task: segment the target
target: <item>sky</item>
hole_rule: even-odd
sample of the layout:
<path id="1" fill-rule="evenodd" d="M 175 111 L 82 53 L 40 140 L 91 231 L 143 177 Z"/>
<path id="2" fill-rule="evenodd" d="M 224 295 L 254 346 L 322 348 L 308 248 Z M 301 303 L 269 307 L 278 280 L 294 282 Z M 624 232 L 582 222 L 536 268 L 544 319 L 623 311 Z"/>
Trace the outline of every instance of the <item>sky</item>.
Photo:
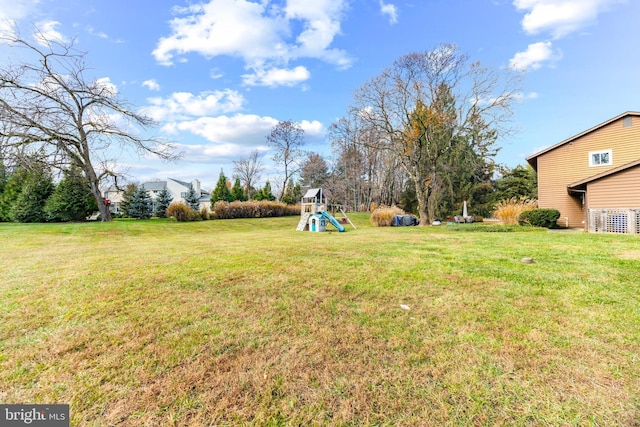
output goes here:
<path id="1" fill-rule="evenodd" d="M 640 111 L 640 86 L 636 77 L 640 64 L 636 41 L 640 39 L 640 0 L 152 0 L 0 0 L 0 33 L 16 27 L 26 38 L 36 29 L 50 38 L 73 42 L 84 53 L 93 78 L 99 78 L 116 88 L 119 96 L 159 123 L 154 134 L 173 141 L 183 158 L 169 163 L 146 157 L 122 157 L 117 168 L 134 182 L 171 178 L 188 181 L 199 178 L 205 190 L 213 188 L 222 169 L 227 177 L 233 176 L 233 162 L 258 149 L 265 168 L 262 178 L 277 182 L 279 174 L 265 138 L 279 121 L 294 120 L 305 130 L 306 149 L 331 157 L 330 143 L 326 135 L 329 126 L 349 111 L 354 91 L 406 53 L 430 51 L 443 43 L 454 43 L 472 59 L 494 69 L 516 67 L 524 71 L 524 79 L 513 117 L 514 134 L 499 142 L 497 162 L 511 167 L 526 163 L 525 157 L 627 111 Z"/>

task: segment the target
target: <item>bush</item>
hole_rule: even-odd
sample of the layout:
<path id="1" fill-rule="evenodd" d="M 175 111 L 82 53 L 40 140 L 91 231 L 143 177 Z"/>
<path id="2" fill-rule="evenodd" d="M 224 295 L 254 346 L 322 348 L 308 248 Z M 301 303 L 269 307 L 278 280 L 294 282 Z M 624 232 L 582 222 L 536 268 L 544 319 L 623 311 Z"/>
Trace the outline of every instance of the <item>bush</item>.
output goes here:
<path id="1" fill-rule="evenodd" d="M 172 217 L 176 219 L 176 221 L 182 222 L 183 221 L 197 221 L 202 219 L 199 211 L 195 211 L 188 206 L 182 203 L 172 203 L 167 209 L 167 217 Z"/>
<path id="2" fill-rule="evenodd" d="M 390 207 L 381 206 L 373 211 L 370 220 L 373 224 L 379 227 L 387 226 L 391 226 L 395 215 L 404 215 L 405 213 L 403 210 L 396 206 Z"/>
<path id="3" fill-rule="evenodd" d="M 212 217 L 216 219 L 251 218 L 276 217 L 300 215 L 300 205 L 288 205 L 284 203 L 264 200 L 258 201 L 257 200 L 244 202 L 238 201 L 231 202 L 219 201 L 214 204 Z"/>
<path id="4" fill-rule="evenodd" d="M 533 199 L 519 198 L 514 197 L 512 198 L 503 200 L 497 203 L 493 215 L 506 225 L 514 225 L 518 224 L 518 217 L 524 212 L 537 208 L 537 201 Z"/>
<path id="5" fill-rule="evenodd" d="M 210 213 L 207 207 L 205 206 L 204 206 L 200 209 L 199 213 L 200 215 L 202 220 L 209 220 L 210 218 Z"/>
<path id="6" fill-rule="evenodd" d="M 557 227 L 557 221 L 560 217 L 560 212 L 556 209 L 550 209 L 544 208 L 542 209 L 535 209 L 526 211 L 520 214 L 518 218 L 519 225 L 528 225 L 540 227 L 551 228 Z"/>

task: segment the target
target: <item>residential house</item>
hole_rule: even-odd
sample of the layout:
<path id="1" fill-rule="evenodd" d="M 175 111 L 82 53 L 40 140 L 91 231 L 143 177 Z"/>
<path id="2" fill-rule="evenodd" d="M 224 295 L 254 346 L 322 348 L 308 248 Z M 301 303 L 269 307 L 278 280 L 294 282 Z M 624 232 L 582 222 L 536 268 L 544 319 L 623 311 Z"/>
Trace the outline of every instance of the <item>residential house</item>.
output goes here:
<path id="1" fill-rule="evenodd" d="M 121 209 L 120 205 L 124 199 L 124 195 L 123 191 L 115 187 L 111 187 L 104 192 L 103 196 L 109 204 L 109 208 L 112 213 L 120 213 Z"/>
<path id="2" fill-rule="evenodd" d="M 187 195 L 190 186 L 193 186 L 194 190 L 199 197 L 200 207 L 204 207 L 210 210 L 210 193 L 202 190 L 200 181 L 195 179 L 191 183 L 170 178 L 165 181 L 149 181 L 141 184 L 149 194 L 155 209 L 155 202 L 160 192 L 166 188 L 170 193 L 173 199 L 171 203 L 180 202 L 185 203 L 185 198 Z M 120 205 L 123 199 L 123 192 L 113 187 L 104 193 L 104 197 L 111 201 L 111 211 L 115 213 L 120 212 Z"/>
<path id="3" fill-rule="evenodd" d="M 640 112 L 626 112 L 539 152 L 526 159 L 538 174 L 538 204 L 540 208 L 554 208 L 560 211 L 561 215 L 558 223 L 563 226 L 583 228 L 591 232 L 640 233 Z"/>

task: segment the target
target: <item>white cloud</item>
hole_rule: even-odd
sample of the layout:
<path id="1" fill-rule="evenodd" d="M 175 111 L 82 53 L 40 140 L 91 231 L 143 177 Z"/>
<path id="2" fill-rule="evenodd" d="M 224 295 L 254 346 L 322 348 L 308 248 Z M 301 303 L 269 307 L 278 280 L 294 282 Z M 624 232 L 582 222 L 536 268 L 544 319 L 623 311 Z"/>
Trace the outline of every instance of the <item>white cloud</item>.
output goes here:
<path id="1" fill-rule="evenodd" d="M 34 34 L 34 37 L 37 43 L 41 45 L 46 47 L 50 42 L 65 43 L 69 40 L 64 35 L 55 29 L 61 24 L 57 21 L 41 21 L 35 24 L 36 30 Z"/>
<path id="2" fill-rule="evenodd" d="M 187 92 L 177 92 L 166 98 L 157 97 L 149 98 L 148 101 L 151 105 L 145 108 L 145 114 L 158 121 L 164 121 L 187 120 L 193 117 L 198 117 L 235 112 L 241 110 L 245 100 L 243 96 L 239 92 L 228 89 L 220 91 L 203 92 L 197 95 Z"/>
<path id="3" fill-rule="evenodd" d="M 301 58 L 315 58 L 346 69 L 352 62 L 344 51 L 330 47 L 335 37 L 339 34 L 343 10 L 346 6 L 346 0 L 288 0 L 284 7 L 278 6 L 279 2 L 264 0 L 257 2 L 246 0 L 209 0 L 209 3 L 201 3 L 182 8 L 173 8 L 178 16 L 171 21 L 171 35 L 160 39 L 153 54 L 159 63 L 169 65 L 184 58 L 187 53 L 196 53 L 209 58 L 221 55 L 243 58 L 247 69 L 258 75 L 260 70 L 285 69 L 289 62 Z"/>
<path id="4" fill-rule="evenodd" d="M 305 135 L 311 137 L 324 135 L 325 131 L 324 127 L 321 122 L 316 120 L 312 121 L 303 120 L 299 123 L 301 128 L 305 131 Z"/>
<path id="5" fill-rule="evenodd" d="M 203 117 L 195 119 L 169 123 L 162 128 L 168 133 L 175 134 L 179 132 L 189 132 L 202 137 L 211 142 L 216 143 L 253 146 L 264 143 L 266 136 L 279 121 L 270 117 L 263 117 L 254 115 L 237 114 L 233 116 Z"/>
<path id="6" fill-rule="evenodd" d="M 527 11 L 522 21 L 522 28 L 529 34 L 535 35 L 544 32 L 549 32 L 555 39 L 563 37 L 595 22 L 599 14 L 608 10 L 610 6 L 619 3 L 624 0 L 514 0 L 513 4 L 518 10 Z"/>
<path id="7" fill-rule="evenodd" d="M 100 78 L 96 79 L 95 83 L 97 87 L 105 90 L 111 95 L 109 96 L 114 96 L 118 94 L 118 90 L 117 86 L 113 83 L 111 82 L 109 77 L 102 77 L 104 78 Z"/>
<path id="8" fill-rule="evenodd" d="M 269 70 L 257 70 L 252 74 L 242 75 L 244 84 L 250 86 L 266 86 L 270 87 L 285 86 L 294 86 L 309 79 L 310 77 L 310 73 L 304 66 L 298 66 L 292 69 L 273 68 Z"/>
<path id="9" fill-rule="evenodd" d="M 210 71 L 210 78 L 215 80 L 216 79 L 222 78 L 224 75 L 220 70 L 216 68 L 212 68 Z"/>
<path id="10" fill-rule="evenodd" d="M 517 101 L 521 103 L 530 100 L 534 100 L 538 98 L 539 94 L 536 92 L 531 92 L 527 93 L 516 93 L 514 97 Z"/>
<path id="11" fill-rule="evenodd" d="M 98 31 L 96 31 L 94 27 L 90 26 L 88 26 L 87 25 L 86 30 L 90 35 L 98 37 L 104 39 L 109 39 L 109 37 L 106 33 Z"/>
<path id="12" fill-rule="evenodd" d="M 147 88 L 152 91 L 158 91 L 160 90 L 160 86 L 156 80 L 154 79 L 150 79 L 143 82 L 142 81 L 142 86 Z"/>
<path id="13" fill-rule="evenodd" d="M 553 51 L 551 42 L 548 41 L 544 42 L 531 43 L 525 51 L 516 53 L 514 57 L 510 59 L 510 67 L 521 70 L 532 70 L 539 69 L 545 63 L 550 63 L 552 64 L 562 58 L 562 53 L 559 51 Z"/>
<path id="14" fill-rule="evenodd" d="M 16 22 L 32 15 L 33 10 L 37 3 L 32 0 L 0 0 L 0 36 L 15 36 Z"/>
<path id="15" fill-rule="evenodd" d="M 254 150 L 262 152 L 267 151 L 269 147 L 263 146 L 251 146 L 227 143 L 213 145 L 211 144 L 199 144 L 195 145 L 177 144 L 176 149 L 182 153 L 182 159 L 189 162 L 194 163 L 229 162 L 247 156 Z M 229 174 L 231 171 L 227 171 Z"/>
<path id="16" fill-rule="evenodd" d="M 398 11 L 396 6 L 392 4 L 386 4 L 381 0 L 380 0 L 379 5 L 380 3 L 380 7 L 381 13 L 389 16 L 389 21 L 391 25 L 398 23 Z"/>

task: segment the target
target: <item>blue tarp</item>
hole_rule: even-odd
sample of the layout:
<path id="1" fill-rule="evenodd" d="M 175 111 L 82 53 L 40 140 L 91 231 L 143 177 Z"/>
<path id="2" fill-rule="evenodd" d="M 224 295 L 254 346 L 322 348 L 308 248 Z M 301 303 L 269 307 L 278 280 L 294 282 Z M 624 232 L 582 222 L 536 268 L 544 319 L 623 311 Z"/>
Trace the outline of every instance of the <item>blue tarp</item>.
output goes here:
<path id="1" fill-rule="evenodd" d="M 414 226 L 419 224 L 419 222 L 415 216 L 413 215 L 395 215 L 392 224 L 394 226 Z"/>

